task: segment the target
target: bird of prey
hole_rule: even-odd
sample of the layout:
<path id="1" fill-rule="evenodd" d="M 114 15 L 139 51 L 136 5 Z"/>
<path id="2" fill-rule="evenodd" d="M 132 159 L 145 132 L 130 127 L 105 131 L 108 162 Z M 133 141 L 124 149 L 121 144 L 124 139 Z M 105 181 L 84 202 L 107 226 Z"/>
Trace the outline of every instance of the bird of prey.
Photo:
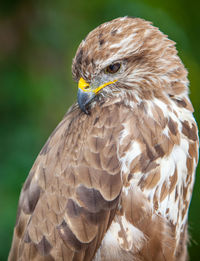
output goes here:
<path id="1" fill-rule="evenodd" d="M 89 33 L 79 46 L 72 65 L 73 78 L 78 82 L 77 103 L 71 107 L 49 138 L 38 156 L 21 191 L 12 245 L 9 256 L 9 261 L 92 261 L 130 261 L 155 260 L 182 261 L 187 259 L 187 247 L 188 237 L 187 230 L 188 210 L 192 194 L 198 155 L 198 133 L 197 126 L 192 114 L 193 108 L 188 96 L 188 87 L 187 72 L 177 54 L 175 43 L 149 22 L 138 18 L 123 17 L 104 23 Z"/>

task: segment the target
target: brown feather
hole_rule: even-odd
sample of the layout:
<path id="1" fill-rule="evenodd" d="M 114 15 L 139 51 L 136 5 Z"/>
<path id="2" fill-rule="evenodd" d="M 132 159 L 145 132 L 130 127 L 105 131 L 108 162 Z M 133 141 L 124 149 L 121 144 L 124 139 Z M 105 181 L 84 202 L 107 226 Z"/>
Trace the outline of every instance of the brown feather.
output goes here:
<path id="1" fill-rule="evenodd" d="M 73 61 L 72 70 L 74 79 L 78 81 L 81 77 L 90 84 L 91 89 L 105 85 L 88 105 L 88 115 L 81 111 L 77 104 L 73 105 L 51 135 L 38 156 L 21 191 L 12 244 L 8 261 L 18 261 L 129 261 L 153 260 L 162 261 L 184 261 L 187 257 L 187 224 L 188 210 L 191 199 L 199 146 L 197 126 L 192 115 L 193 109 L 188 97 L 188 87 L 187 72 L 177 54 L 175 43 L 148 22 L 138 18 L 123 17 L 104 24 L 91 31 L 80 45 Z M 119 62 L 121 67 L 115 74 L 109 74 L 105 68 Z"/>
<path id="2" fill-rule="evenodd" d="M 106 217 L 110 217 L 112 210 L 116 209 L 122 185 L 119 173 L 119 163 L 113 152 L 117 137 L 110 136 L 110 130 L 120 124 L 116 121 L 111 128 L 110 124 L 104 129 L 105 135 L 101 138 L 101 142 L 97 142 L 94 138 L 94 146 L 91 145 L 91 137 L 93 137 L 93 129 L 95 129 L 91 123 L 99 114 L 100 108 L 97 108 L 90 117 L 85 118 L 85 116 L 76 118 L 80 110 L 76 110 L 66 116 L 48 141 L 41 153 L 38 157 L 23 188 L 19 204 L 19 209 L 21 209 L 15 230 L 16 234 L 13 240 L 13 244 L 11 253 L 15 250 L 16 256 L 20 256 L 21 260 L 26 260 L 27 251 L 32 251 L 31 245 L 34 244 L 37 256 L 45 256 L 45 260 L 56 259 L 52 251 L 53 247 L 60 248 L 63 241 L 68 250 L 65 250 L 62 245 L 62 251 L 78 252 L 78 260 L 87 260 L 84 253 L 89 251 L 94 255 L 110 223 Z M 102 148 L 105 148 L 107 157 L 103 156 Z M 105 118 L 107 114 L 107 107 L 104 111 Z M 80 137 L 80 144 L 75 135 Z M 76 151 L 72 149 L 76 147 L 80 147 Z M 91 250 L 91 248 L 95 243 L 95 249 Z M 69 144 L 63 148 L 63 143 Z M 53 239 L 55 233 L 57 235 L 55 240 Z M 18 241 L 19 237 L 21 241 L 19 245 Z M 24 246 L 30 245 L 29 249 Z M 52 253 L 50 258 L 49 256 L 50 251 Z M 99 234 L 99 230 L 103 231 Z"/>

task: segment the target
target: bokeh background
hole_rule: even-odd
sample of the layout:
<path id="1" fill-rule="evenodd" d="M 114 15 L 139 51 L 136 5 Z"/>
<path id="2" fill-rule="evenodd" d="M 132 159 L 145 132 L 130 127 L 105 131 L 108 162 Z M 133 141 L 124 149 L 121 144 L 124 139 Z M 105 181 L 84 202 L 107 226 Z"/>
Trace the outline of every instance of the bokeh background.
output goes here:
<path id="1" fill-rule="evenodd" d="M 85 37 L 87 33 L 101 23 L 117 17 L 126 15 L 144 18 L 150 20 L 172 39 L 177 42 L 177 48 L 182 59 L 189 72 L 190 86 L 191 93 L 190 97 L 194 105 L 196 121 L 200 123 L 200 96 L 199 92 L 200 64 L 200 29 L 199 1 L 170 0 L 164 1 L 153 0 L 149 1 L 145 0 L 75 0 L 71 1 L 67 0 L 54 1 L 50 0 L 1 0 L 0 7 L 0 261 L 6 260 L 10 246 L 15 221 L 18 198 L 23 183 L 38 153 L 50 134 L 61 119 L 68 108 L 76 99 L 77 85 L 72 81 L 71 72 L 71 63 L 77 47 L 81 40 Z M 189 217 L 190 245 L 189 244 L 190 260 L 196 261 L 200 260 L 200 194 L 199 189 L 200 179 L 198 169 L 197 176 Z"/>

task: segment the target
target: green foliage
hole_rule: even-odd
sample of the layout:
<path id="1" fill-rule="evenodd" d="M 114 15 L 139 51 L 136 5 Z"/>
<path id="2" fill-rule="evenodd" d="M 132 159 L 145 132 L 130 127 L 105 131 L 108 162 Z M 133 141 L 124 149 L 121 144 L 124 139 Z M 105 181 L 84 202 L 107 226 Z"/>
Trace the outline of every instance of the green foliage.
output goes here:
<path id="1" fill-rule="evenodd" d="M 40 149 L 68 108 L 76 99 L 77 85 L 72 81 L 71 72 L 71 62 L 79 43 L 89 31 L 101 23 L 117 17 L 126 15 L 140 17 L 150 20 L 172 39 L 177 42 L 177 48 L 181 57 L 189 72 L 191 98 L 196 112 L 195 117 L 200 123 L 200 115 L 199 111 L 200 99 L 198 84 L 200 69 L 200 54 L 199 50 L 200 42 L 199 26 L 200 21 L 198 1 L 189 1 L 173 0 L 163 1 L 153 0 L 149 1 L 145 0 L 98 0 L 94 1 L 90 0 L 32 1 L 15 0 L 9 1 L 1 1 L 0 12 L 0 111 L 1 118 L 0 139 L 0 250 L 0 260 L 6 260 L 10 246 L 16 214 L 17 203 L 21 187 Z M 193 199 L 190 207 L 189 228 L 191 237 L 190 252 L 191 260 L 200 260 L 199 246 L 200 242 L 200 210 L 199 205 L 200 193 L 198 189 L 200 182 L 198 169 Z"/>

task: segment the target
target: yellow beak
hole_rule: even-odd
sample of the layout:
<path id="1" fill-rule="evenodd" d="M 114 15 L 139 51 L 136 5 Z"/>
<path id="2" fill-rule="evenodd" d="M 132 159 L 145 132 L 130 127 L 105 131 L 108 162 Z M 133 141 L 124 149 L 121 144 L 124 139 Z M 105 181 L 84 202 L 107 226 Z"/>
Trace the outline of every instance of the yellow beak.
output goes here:
<path id="1" fill-rule="evenodd" d="M 116 82 L 118 80 L 111 81 L 103 84 L 96 88 L 92 88 L 89 83 L 88 83 L 81 77 L 78 84 L 78 89 L 77 100 L 80 108 L 84 113 L 89 114 L 89 109 L 88 111 L 89 105 L 95 97 L 98 92 L 103 88 L 106 86 Z"/>
<path id="2" fill-rule="evenodd" d="M 88 84 L 82 77 L 81 77 L 78 84 L 78 88 L 85 92 L 94 92 L 92 93 L 97 94 L 100 90 L 106 86 L 116 82 L 118 80 L 110 81 L 101 85 L 95 89 L 90 88 L 89 82 Z"/>

